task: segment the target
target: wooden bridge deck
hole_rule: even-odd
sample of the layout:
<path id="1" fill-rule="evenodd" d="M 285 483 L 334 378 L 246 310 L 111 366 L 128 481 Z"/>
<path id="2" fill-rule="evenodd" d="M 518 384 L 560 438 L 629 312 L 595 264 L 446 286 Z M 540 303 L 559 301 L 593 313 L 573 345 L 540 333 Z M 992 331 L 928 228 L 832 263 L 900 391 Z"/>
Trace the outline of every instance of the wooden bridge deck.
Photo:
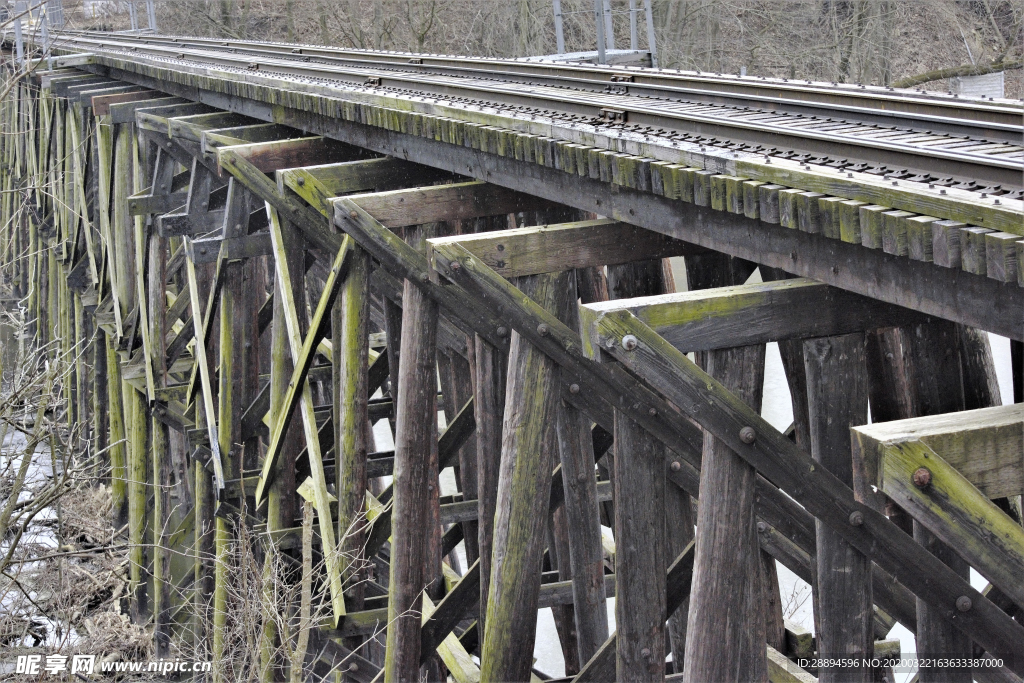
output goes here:
<path id="1" fill-rule="evenodd" d="M 189 637 L 221 659 L 232 575 L 223 558 L 242 519 L 288 554 L 314 553 L 325 565 L 313 588 L 331 607 L 310 643 L 310 675 L 336 670 L 346 681 L 402 680 L 507 681 L 531 681 L 537 609 L 552 607 L 570 681 L 880 680 L 885 667 L 802 669 L 798 658 L 871 657 L 892 647 L 883 639 L 897 621 L 918 634 L 918 653 L 981 659 L 975 668 L 922 670 L 921 680 L 1019 681 L 1024 669 L 1024 535 L 1019 514 L 1024 475 L 1024 411 L 1001 403 L 986 331 L 1014 339 L 1015 401 L 1021 402 L 1024 325 L 1024 204 L 1013 191 L 992 194 L 686 141 L 627 121 L 463 101 L 366 84 L 336 83 L 191 59 L 140 58 L 98 49 L 21 81 L 2 107 L 3 137 L 3 268 L 33 319 L 37 342 L 89 349 L 70 370 L 69 419 L 89 427 L 88 451 L 110 463 L 116 518 L 129 526 L 133 618 L 153 623 L 159 653 L 167 653 L 172 638 Z M 793 401 L 794 426 L 784 435 L 760 417 L 767 342 L 779 342 Z M 775 560 L 815 586 L 816 639 L 782 620 Z M 267 678 L 285 675 L 274 649 L 281 636 L 265 632 Z M 377 450 L 370 425 L 384 419 L 394 435 L 394 451 Z M 677 292 L 668 258 L 685 258 L 688 291 Z M 454 467 L 459 493 L 441 496 L 439 474 Z M 970 587 L 970 566 L 991 582 L 984 592 Z M 614 595 L 617 631 L 609 633 L 606 609 Z M 460 567 L 452 550 L 461 543 L 470 567 Z"/>

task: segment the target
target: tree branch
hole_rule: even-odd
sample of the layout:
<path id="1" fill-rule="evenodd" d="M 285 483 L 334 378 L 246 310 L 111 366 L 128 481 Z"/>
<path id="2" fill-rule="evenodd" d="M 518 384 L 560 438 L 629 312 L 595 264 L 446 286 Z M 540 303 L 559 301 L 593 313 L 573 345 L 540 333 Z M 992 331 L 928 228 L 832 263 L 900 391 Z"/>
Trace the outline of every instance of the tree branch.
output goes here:
<path id="1" fill-rule="evenodd" d="M 978 75 L 1024 68 L 1024 58 L 1007 62 L 997 62 L 973 65 L 970 64 L 931 71 L 902 79 L 891 85 L 896 88 L 908 88 L 920 84 L 954 77 Z"/>

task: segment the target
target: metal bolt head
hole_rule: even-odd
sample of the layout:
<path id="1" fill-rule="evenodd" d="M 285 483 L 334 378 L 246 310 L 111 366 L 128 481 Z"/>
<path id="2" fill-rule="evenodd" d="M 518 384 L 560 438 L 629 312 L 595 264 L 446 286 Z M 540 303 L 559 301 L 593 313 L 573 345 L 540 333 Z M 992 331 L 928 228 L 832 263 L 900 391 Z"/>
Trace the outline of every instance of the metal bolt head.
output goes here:
<path id="1" fill-rule="evenodd" d="M 500 337 L 506 337 L 508 334 L 508 329 L 504 326 L 499 326 L 496 331 L 497 335 Z"/>
<path id="2" fill-rule="evenodd" d="M 304 177 L 299 177 L 297 180 L 297 184 L 300 186 L 304 186 L 306 181 Z"/>
<path id="3" fill-rule="evenodd" d="M 578 394 L 580 390 L 580 386 L 578 384 L 574 383 L 570 385 L 569 390 L 571 394 Z"/>
<path id="4" fill-rule="evenodd" d="M 452 261 L 450 265 L 450 269 L 454 271 L 457 271 L 461 269 L 461 263 L 457 261 Z"/>
<path id="5" fill-rule="evenodd" d="M 640 653 L 642 657 L 650 657 L 651 655 L 651 650 L 648 648 L 643 648 Z"/>
<path id="6" fill-rule="evenodd" d="M 424 272 L 419 275 L 419 277 L 420 281 L 425 282 L 429 281 L 429 274 L 425 272 Z"/>
<path id="7" fill-rule="evenodd" d="M 681 470 L 681 463 L 678 461 L 673 461 L 670 466 L 670 468 L 673 472 L 677 472 Z"/>
<path id="8" fill-rule="evenodd" d="M 755 440 L 756 436 L 756 432 L 753 428 L 749 426 L 745 426 L 740 430 L 739 435 L 742 442 L 748 444 L 752 444 Z"/>
<path id="9" fill-rule="evenodd" d="M 768 526 L 765 522 L 761 521 L 757 521 L 757 529 L 758 533 L 764 533 L 768 530 Z"/>
<path id="10" fill-rule="evenodd" d="M 538 325 L 537 329 L 537 333 L 541 336 L 546 336 L 549 331 L 548 325 L 542 323 L 542 324 Z"/>
<path id="11" fill-rule="evenodd" d="M 351 211 L 350 214 L 351 217 L 354 218 L 358 217 L 358 213 L 355 211 Z"/>
<path id="12" fill-rule="evenodd" d="M 633 335 L 627 335 L 623 337 L 621 344 L 623 349 L 630 351 L 634 350 L 637 346 L 637 338 Z"/>
<path id="13" fill-rule="evenodd" d="M 965 595 L 959 597 L 956 601 L 956 605 L 957 609 L 961 612 L 967 612 L 972 608 L 973 604 L 971 598 Z"/>
<path id="14" fill-rule="evenodd" d="M 654 418 L 657 414 L 657 410 L 653 407 L 648 409 L 648 415 Z"/>
<path id="15" fill-rule="evenodd" d="M 864 520 L 863 517 L 863 513 L 860 511 L 853 511 L 849 516 L 849 523 L 853 526 L 861 526 Z"/>
<path id="16" fill-rule="evenodd" d="M 357 663 L 353 662 L 354 663 L 351 663 L 348 670 L 351 672 L 357 672 L 359 671 L 359 667 Z"/>
<path id="17" fill-rule="evenodd" d="M 915 486 L 922 489 L 928 486 L 931 481 L 931 472 L 927 468 L 921 467 L 914 472 L 912 476 L 912 480 Z"/>

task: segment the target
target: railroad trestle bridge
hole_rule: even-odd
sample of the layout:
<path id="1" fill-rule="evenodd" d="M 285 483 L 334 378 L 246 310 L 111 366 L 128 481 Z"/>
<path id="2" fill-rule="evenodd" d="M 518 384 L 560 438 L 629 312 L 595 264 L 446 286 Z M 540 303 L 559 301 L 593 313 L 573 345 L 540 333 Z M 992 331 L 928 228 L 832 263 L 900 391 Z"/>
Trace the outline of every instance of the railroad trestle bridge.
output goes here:
<path id="1" fill-rule="evenodd" d="M 1019 681 L 1024 669 L 1024 534 L 1019 511 L 1024 478 L 1024 213 L 1021 103 L 911 91 L 681 72 L 80 32 L 18 81 L 2 105 L 3 271 L 26 307 L 38 342 L 90 348 L 73 368 L 69 418 L 89 427 L 89 449 L 110 464 L 116 519 L 129 528 L 132 618 L 152 624 L 160 654 L 178 637 L 207 643 L 216 669 L 232 604 L 227 548 L 240 521 L 290 556 L 324 562 L 312 589 L 329 603 L 326 620 L 309 634 L 309 674 L 354 681 L 399 680 L 524 681 L 545 677 L 532 669 L 538 609 L 551 606 L 570 681 L 882 680 L 885 670 L 802 669 L 798 658 L 874 656 L 895 651 L 886 636 L 897 621 L 916 633 L 919 652 L 981 659 L 974 669 L 921 670 L 922 681 Z M 761 418 L 766 345 L 778 341 L 793 404 L 794 424 L 783 434 Z M 783 620 L 775 560 L 814 586 L 815 636 Z M 1002 405 L 987 332 L 1011 338 L 1015 405 Z M 273 644 L 289 636 L 266 629 L 266 680 L 287 675 Z M 371 425 L 385 419 L 394 450 L 377 450 Z M 457 492 L 442 496 L 439 476 L 454 467 Z M 686 287 L 674 282 L 669 258 L 685 260 Z M 970 586 L 971 567 L 990 583 L 983 592 Z"/>

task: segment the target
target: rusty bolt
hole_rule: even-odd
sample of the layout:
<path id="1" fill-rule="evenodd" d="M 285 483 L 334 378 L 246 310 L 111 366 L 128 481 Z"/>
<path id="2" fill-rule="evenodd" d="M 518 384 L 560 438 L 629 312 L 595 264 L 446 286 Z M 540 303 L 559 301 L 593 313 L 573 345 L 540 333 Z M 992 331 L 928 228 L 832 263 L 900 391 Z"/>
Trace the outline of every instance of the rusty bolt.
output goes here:
<path id="1" fill-rule="evenodd" d="M 580 390 L 580 386 L 578 384 L 574 383 L 570 385 L 569 390 L 571 394 L 578 394 Z"/>
<path id="2" fill-rule="evenodd" d="M 538 325 L 537 329 L 537 333 L 541 336 L 546 336 L 549 331 L 548 325 L 542 323 L 542 324 Z"/>
<path id="3" fill-rule="evenodd" d="M 863 513 L 860 511 L 853 511 L 849 516 L 849 523 L 853 526 L 861 526 L 864 520 L 863 517 Z"/>
<path id="4" fill-rule="evenodd" d="M 496 331 L 498 336 L 500 337 L 504 337 L 508 335 L 508 329 L 504 326 L 499 326 Z"/>
<path id="5" fill-rule="evenodd" d="M 354 218 L 358 217 L 358 212 L 354 211 L 351 211 L 350 214 L 351 217 Z"/>
<path id="6" fill-rule="evenodd" d="M 740 430 L 739 435 L 742 442 L 748 444 L 752 444 L 755 440 L 756 436 L 756 432 L 753 428 L 749 426 L 745 426 Z"/>
<path id="7" fill-rule="evenodd" d="M 458 271 L 462 267 L 460 262 L 456 261 L 452 261 L 450 265 L 451 270 L 456 271 Z"/>
<path id="8" fill-rule="evenodd" d="M 931 481 L 931 473 L 927 468 L 921 467 L 914 472 L 912 476 L 912 480 L 915 486 L 922 489 L 928 486 Z"/>
<path id="9" fill-rule="evenodd" d="M 681 470 L 681 463 L 678 461 L 673 461 L 670 466 L 670 468 L 673 472 L 677 472 Z"/>
<path id="10" fill-rule="evenodd" d="M 627 335 L 623 337 L 621 344 L 623 348 L 628 351 L 631 351 L 635 349 L 637 345 L 637 338 L 633 335 Z"/>
<path id="11" fill-rule="evenodd" d="M 971 598 L 965 595 L 959 597 L 956 601 L 956 605 L 957 609 L 961 612 L 967 612 L 972 608 L 973 604 Z"/>

